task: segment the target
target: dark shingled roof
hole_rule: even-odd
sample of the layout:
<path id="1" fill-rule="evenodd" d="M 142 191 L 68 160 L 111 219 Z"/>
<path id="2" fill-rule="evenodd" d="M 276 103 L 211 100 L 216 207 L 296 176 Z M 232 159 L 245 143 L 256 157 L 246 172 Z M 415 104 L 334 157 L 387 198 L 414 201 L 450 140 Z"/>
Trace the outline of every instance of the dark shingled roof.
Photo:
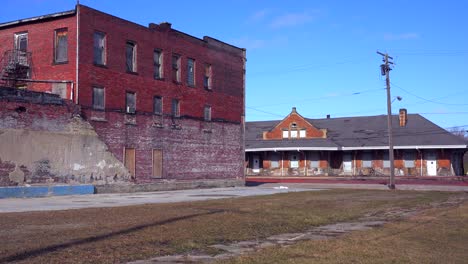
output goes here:
<path id="1" fill-rule="evenodd" d="M 388 148 L 387 115 L 380 115 L 378 116 L 349 117 L 322 119 L 305 119 L 318 129 L 327 129 L 327 138 L 287 140 L 263 140 L 263 132 L 268 131 L 275 127 L 281 120 L 252 122 L 246 122 L 246 150 L 252 149 L 291 148 L 326 148 L 347 149 L 374 148 Z M 395 148 L 414 148 L 418 147 L 427 148 L 445 148 L 450 145 L 453 148 L 466 148 L 466 142 L 462 139 L 441 128 L 418 114 L 408 114 L 408 121 L 405 127 L 399 127 L 399 119 L 398 115 L 392 115 L 393 139 Z"/>

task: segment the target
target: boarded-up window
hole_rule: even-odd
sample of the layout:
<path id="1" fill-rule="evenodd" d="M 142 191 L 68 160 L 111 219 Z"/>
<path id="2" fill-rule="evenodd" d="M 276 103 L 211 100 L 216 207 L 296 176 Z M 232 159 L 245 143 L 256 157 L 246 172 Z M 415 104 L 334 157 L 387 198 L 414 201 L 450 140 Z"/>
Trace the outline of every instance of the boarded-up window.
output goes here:
<path id="1" fill-rule="evenodd" d="M 128 41 L 126 44 L 126 70 L 129 72 L 136 72 L 136 44 L 133 42 Z"/>
<path id="2" fill-rule="evenodd" d="M 162 56 L 163 56 L 161 51 L 159 50 L 155 50 L 154 53 L 154 79 L 159 79 L 163 78 L 163 77 L 162 68 L 163 70 L 162 64 L 162 60 L 163 60 Z"/>
<path id="3" fill-rule="evenodd" d="M 179 100 L 175 99 L 173 99 L 172 102 L 172 106 L 171 113 L 173 117 L 179 117 L 180 115 L 180 105 Z"/>
<path id="4" fill-rule="evenodd" d="M 158 149 L 153 149 L 153 174 L 152 176 L 156 178 L 161 178 L 163 169 L 162 170 L 163 163 L 162 150 Z"/>
<path id="5" fill-rule="evenodd" d="M 126 92 L 126 113 L 134 114 L 136 111 L 136 94 L 133 92 Z"/>
<path id="6" fill-rule="evenodd" d="M 319 166 L 319 156 L 320 156 L 318 152 L 310 152 L 309 154 L 308 152 L 309 163 L 309 167 L 312 168 L 318 168 Z"/>
<path id="7" fill-rule="evenodd" d="M 289 131 L 287 130 L 283 130 L 282 133 L 282 137 L 285 138 L 289 138 Z"/>
<path id="8" fill-rule="evenodd" d="M 306 136 L 306 131 L 307 130 L 303 129 L 299 131 L 299 134 L 300 138 L 305 138 Z"/>
<path id="9" fill-rule="evenodd" d="M 403 153 L 404 157 L 404 166 L 407 168 L 414 168 L 415 166 L 416 153 L 413 151 L 406 151 Z"/>
<path id="10" fill-rule="evenodd" d="M 105 51 L 106 41 L 106 36 L 104 33 L 100 32 L 94 32 L 93 43 L 94 55 L 93 60 L 94 58 L 94 63 L 98 65 L 105 65 L 106 63 L 106 59 L 105 61 L 106 55 Z"/>
<path id="11" fill-rule="evenodd" d="M 60 95 L 60 97 L 66 99 L 67 95 L 67 84 L 65 83 L 53 83 L 52 86 L 52 93 Z"/>
<path id="12" fill-rule="evenodd" d="M 204 120 L 207 121 L 211 121 L 211 106 L 205 106 L 204 109 Z"/>
<path id="13" fill-rule="evenodd" d="M 68 61 L 68 34 L 67 29 L 59 29 L 55 31 L 55 43 L 54 48 L 55 46 L 54 62 L 59 63 L 63 63 Z"/>
<path id="14" fill-rule="evenodd" d="M 154 99 L 153 107 L 154 109 L 154 114 L 161 115 L 162 113 L 162 97 L 159 96 L 155 96 Z"/>
<path id="15" fill-rule="evenodd" d="M 125 161 L 124 159 L 125 164 L 124 164 L 125 166 L 129 171 L 133 179 L 135 176 L 135 149 L 133 148 L 125 148 Z"/>
<path id="16" fill-rule="evenodd" d="M 271 168 L 279 168 L 280 163 L 279 165 L 280 154 L 276 152 L 271 152 L 270 154 Z"/>
<path id="17" fill-rule="evenodd" d="M 187 61 L 187 85 L 190 86 L 195 86 L 195 80 L 194 75 L 195 77 L 195 60 L 190 58 Z"/>
<path id="18" fill-rule="evenodd" d="M 209 64 L 204 64 L 204 88 L 209 89 L 211 89 L 211 65 Z"/>
<path id="19" fill-rule="evenodd" d="M 387 150 L 385 153 L 384 151 L 383 158 L 383 166 L 384 168 L 388 168 L 390 167 L 389 154 Z"/>
<path id="20" fill-rule="evenodd" d="M 104 92 L 104 88 L 100 87 L 93 87 L 93 99 L 92 97 L 93 103 L 93 109 L 99 110 L 103 110 L 105 109 Z"/>
<path id="21" fill-rule="evenodd" d="M 180 81 L 180 56 L 176 54 L 173 54 L 172 57 L 172 80 L 175 82 L 179 83 Z"/>
<path id="22" fill-rule="evenodd" d="M 367 168 L 373 167 L 372 166 L 372 152 L 363 152 L 362 157 L 362 167 Z"/>

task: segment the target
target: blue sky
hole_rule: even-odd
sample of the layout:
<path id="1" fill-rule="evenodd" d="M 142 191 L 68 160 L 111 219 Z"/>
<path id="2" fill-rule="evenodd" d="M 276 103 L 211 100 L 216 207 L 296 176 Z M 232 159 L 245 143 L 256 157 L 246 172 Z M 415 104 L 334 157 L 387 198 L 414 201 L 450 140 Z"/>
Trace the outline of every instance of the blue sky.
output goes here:
<path id="1" fill-rule="evenodd" d="M 392 103 L 393 113 L 397 113 L 399 108 L 407 108 L 409 113 L 419 113 L 444 128 L 463 126 L 468 130 L 468 68 L 465 63 L 468 58 L 468 1 L 343 1 L 265 1 L 259 0 L 211 1 L 153 1 L 100 1 L 82 0 L 81 3 L 100 10 L 143 25 L 168 21 L 177 29 L 200 38 L 207 35 L 247 49 L 246 104 L 247 121 L 280 119 L 288 114 L 293 106 L 306 118 L 324 118 L 328 113 L 333 117 L 386 114 L 385 80 L 380 74 L 381 57 L 375 51 L 388 52 L 396 64 L 391 72 L 392 97 L 401 96 L 404 100 Z M 0 21 L 4 22 L 34 16 L 73 9 L 76 0 L 23 0 L 20 6 L 16 0 L 3 0 L 0 12 Z"/>

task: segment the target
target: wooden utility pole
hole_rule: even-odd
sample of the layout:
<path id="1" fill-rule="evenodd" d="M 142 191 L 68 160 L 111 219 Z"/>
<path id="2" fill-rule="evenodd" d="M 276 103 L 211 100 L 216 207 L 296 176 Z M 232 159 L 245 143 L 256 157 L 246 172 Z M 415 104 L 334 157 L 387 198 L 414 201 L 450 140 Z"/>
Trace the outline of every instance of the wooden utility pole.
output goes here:
<path id="1" fill-rule="evenodd" d="M 389 189 L 395 189 L 394 156 L 393 144 L 392 123 L 391 99 L 390 86 L 390 78 L 389 73 L 391 69 L 389 65 L 394 63 L 390 62 L 389 59 L 393 60 L 394 59 L 387 54 L 389 53 L 382 53 L 377 50 L 377 54 L 378 54 L 384 57 L 383 60 L 384 64 L 381 65 L 381 74 L 386 76 L 387 101 L 387 115 L 388 137 L 389 151 L 390 173 L 390 177 L 388 185 Z"/>

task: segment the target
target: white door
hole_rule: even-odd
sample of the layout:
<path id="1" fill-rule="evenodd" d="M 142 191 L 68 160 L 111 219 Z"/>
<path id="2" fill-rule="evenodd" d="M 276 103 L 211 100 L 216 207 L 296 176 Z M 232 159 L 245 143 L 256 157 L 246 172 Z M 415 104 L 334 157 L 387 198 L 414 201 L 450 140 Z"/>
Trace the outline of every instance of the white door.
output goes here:
<path id="1" fill-rule="evenodd" d="M 426 154 L 426 159 L 427 175 L 430 176 L 437 176 L 437 164 L 436 155 L 434 152 L 430 152 Z"/>
<path id="2" fill-rule="evenodd" d="M 255 173 L 261 172 L 260 171 L 260 160 L 258 155 L 254 155 L 253 158 L 253 170 L 251 170 Z"/>
<path id="3" fill-rule="evenodd" d="M 290 156 L 290 168 L 299 168 L 299 159 L 298 155 L 300 154 L 296 153 L 292 153 Z"/>
<path id="4" fill-rule="evenodd" d="M 352 157 L 351 153 L 344 153 L 343 156 L 343 172 L 347 173 L 351 173 L 352 171 Z"/>

